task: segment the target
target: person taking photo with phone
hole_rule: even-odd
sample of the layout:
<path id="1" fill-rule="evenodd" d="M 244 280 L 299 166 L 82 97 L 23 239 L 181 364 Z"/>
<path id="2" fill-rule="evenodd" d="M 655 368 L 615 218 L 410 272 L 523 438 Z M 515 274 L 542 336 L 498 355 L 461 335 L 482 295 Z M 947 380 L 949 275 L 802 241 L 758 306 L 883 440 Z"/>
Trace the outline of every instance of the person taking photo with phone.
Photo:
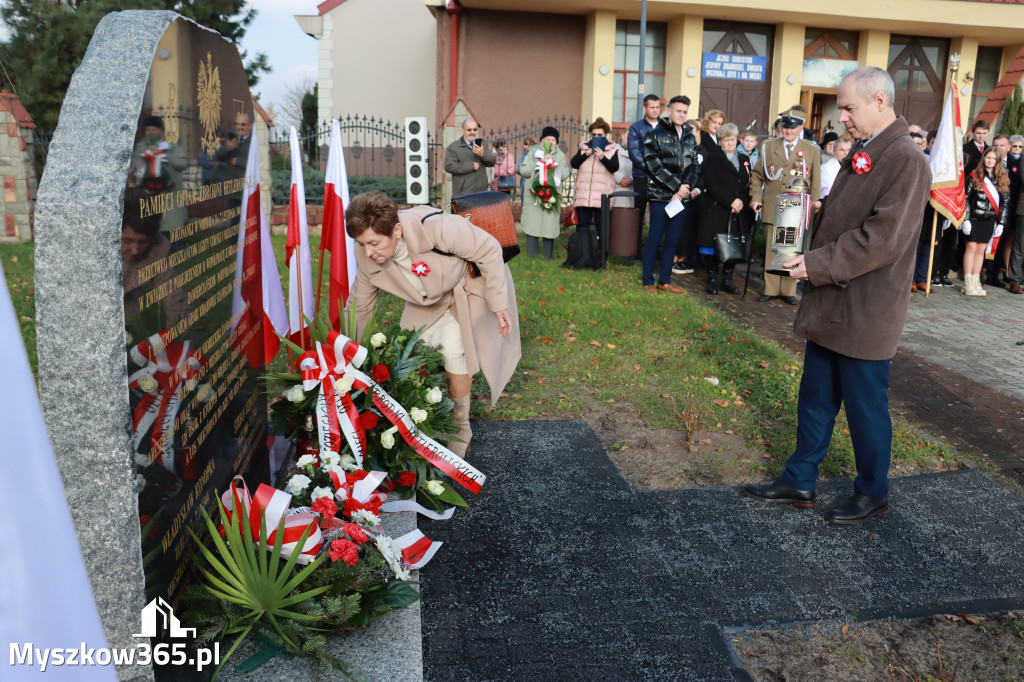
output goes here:
<path id="1" fill-rule="evenodd" d="M 479 126 L 475 120 L 467 117 L 462 124 L 463 136 L 447 147 L 445 158 L 444 170 L 452 176 L 452 196 L 456 197 L 488 190 L 489 181 L 486 169 L 495 166 L 496 158 L 479 137 Z"/>

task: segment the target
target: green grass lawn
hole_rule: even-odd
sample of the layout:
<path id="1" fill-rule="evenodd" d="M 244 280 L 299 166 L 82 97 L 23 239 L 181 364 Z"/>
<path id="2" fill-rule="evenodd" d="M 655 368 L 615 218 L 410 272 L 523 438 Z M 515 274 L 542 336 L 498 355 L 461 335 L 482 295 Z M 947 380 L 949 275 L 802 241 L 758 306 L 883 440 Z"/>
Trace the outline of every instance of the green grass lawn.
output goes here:
<path id="1" fill-rule="evenodd" d="M 550 260 L 522 255 L 510 262 L 519 302 L 523 356 L 517 372 L 495 409 L 485 415 L 487 387 L 478 376 L 474 409 L 476 418 L 515 419 L 578 417 L 585 407 L 597 404 L 638 412 L 653 428 L 726 430 L 741 434 L 753 451 L 761 453 L 751 473 L 777 474 L 795 443 L 796 400 L 801 364 L 778 347 L 686 295 L 652 295 L 641 290 L 637 265 L 612 264 L 604 271 L 569 271 L 560 266 L 565 237 L 556 242 L 556 258 Z M 0 245 L 0 255 L 32 367 L 36 369 L 32 244 Z M 911 467 L 942 460 L 947 451 L 897 419 L 894 441 L 894 467 Z M 831 477 L 854 475 L 853 454 L 845 419 L 840 415 L 831 450 L 821 473 Z M 402 302 L 386 294 L 380 298 L 379 325 L 397 325 Z M 288 272 L 284 265 L 284 235 L 272 237 L 287 297 Z M 283 349 L 271 369 L 287 372 L 287 355 Z M 317 272 L 317 237 L 313 237 L 313 274 Z"/>

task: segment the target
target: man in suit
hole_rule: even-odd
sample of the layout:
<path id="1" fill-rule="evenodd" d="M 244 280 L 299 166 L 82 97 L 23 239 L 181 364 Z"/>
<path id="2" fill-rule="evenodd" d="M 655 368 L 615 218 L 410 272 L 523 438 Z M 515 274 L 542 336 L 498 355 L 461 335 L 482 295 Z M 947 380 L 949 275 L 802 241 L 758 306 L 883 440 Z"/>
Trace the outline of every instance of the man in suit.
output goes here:
<path id="1" fill-rule="evenodd" d="M 487 191 L 489 185 L 486 168 L 494 167 L 497 158 L 486 147 L 478 137 L 479 127 L 476 121 L 471 118 L 466 118 L 462 125 L 463 136 L 447 147 L 445 159 L 445 171 L 452 175 L 452 196 L 456 197 L 477 192 Z"/>
<path id="2" fill-rule="evenodd" d="M 248 113 L 242 112 L 237 115 L 234 123 L 235 135 L 227 137 L 223 144 L 219 147 L 215 154 L 216 159 L 224 164 L 224 175 L 226 179 L 239 179 L 244 177 L 248 158 L 253 126 L 253 119 Z"/>
<path id="3" fill-rule="evenodd" d="M 963 146 L 964 165 L 965 175 L 968 175 L 977 168 L 985 151 L 989 148 L 986 139 L 990 129 L 989 124 L 983 120 L 977 120 L 972 127 L 971 139 L 965 142 Z"/>
<path id="4" fill-rule="evenodd" d="M 753 211 L 761 210 L 766 234 L 772 235 L 777 196 L 785 191 L 786 185 L 794 175 L 803 172 L 811 188 L 811 197 L 816 209 L 820 207 L 821 178 L 820 167 L 820 152 L 816 145 L 802 138 L 803 122 L 802 114 L 794 107 L 781 115 L 782 138 L 765 140 L 757 163 L 754 167 L 750 185 L 750 204 Z M 779 297 L 787 304 L 794 305 L 798 304 L 796 280 L 765 273 L 765 288 L 758 302 L 766 302 Z M 770 263 L 774 256 L 768 239 L 766 246 L 766 263 Z"/>
<path id="5" fill-rule="evenodd" d="M 850 162 L 842 165 L 809 251 L 785 263 L 793 279 L 806 279 L 806 289 L 794 322 L 795 332 L 807 340 L 798 404 L 797 444 L 780 478 L 767 486 L 746 486 L 743 494 L 761 501 L 813 508 L 819 467 L 827 453 L 839 409 L 844 403 L 858 470 L 852 498 L 826 513 L 826 520 L 839 524 L 859 524 L 888 513 L 888 471 L 891 459 L 892 427 L 888 404 L 889 370 L 907 315 L 916 246 L 932 179 L 927 159 L 909 137 L 905 120 L 893 111 L 895 85 L 887 72 L 877 67 L 861 67 L 843 79 L 838 90 L 839 121 L 858 142 Z"/>

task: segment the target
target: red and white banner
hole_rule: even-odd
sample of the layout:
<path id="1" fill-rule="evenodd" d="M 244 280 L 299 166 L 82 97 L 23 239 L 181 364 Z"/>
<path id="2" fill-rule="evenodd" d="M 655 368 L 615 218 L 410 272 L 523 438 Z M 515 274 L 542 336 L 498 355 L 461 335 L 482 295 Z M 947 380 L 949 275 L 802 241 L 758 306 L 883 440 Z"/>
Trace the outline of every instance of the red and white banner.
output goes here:
<path id="1" fill-rule="evenodd" d="M 260 368 L 270 363 L 279 350 L 280 340 L 277 335 L 287 334 L 288 323 L 279 273 L 270 238 L 269 226 L 261 202 L 259 167 L 259 145 L 257 131 L 253 130 L 246 167 L 245 182 L 242 198 L 236 256 L 236 269 L 232 309 L 231 344 L 246 357 L 252 368 Z"/>
<path id="2" fill-rule="evenodd" d="M 293 125 L 290 132 L 290 150 L 292 182 L 289 203 L 286 245 L 286 261 L 289 272 L 288 320 L 290 337 L 293 342 L 305 348 L 308 344 L 302 342 L 302 330 L 307 327 L 302 317 L 312 320 L 314 316 L 314 305 L 307 218 L 301 155 L 296 131 Z"/>
<path id="3" fill-rule="evenodd" d="M 290 510 L 292 495 L 261 483 L 254 497 L 250 497 L 247 486 L 241 476 L 236 476 L 232 481 L 228 490 L 223 493 L 221 501 L 230 519 L 233 512 L 239 508 L 244 508 L 248 519 L 250 536 L 255 542 L 260 540 L 261 512 L 266 524 L 268 550 L 281 541 L 281 556 L 288 558 L 297 549 L 301 552 L 295 562 L 299 564 L 307 564 L 315 558 L 322 545 L 322 538 L 318 523 L 320 517 L 307 511 Z M 282 518 L 286 519 L 282 538 L 277 538 L 277 530 Z M 297 544 L 308 527 L 311 531 L 300 549 Z"/>
<path id="4" fill-rule="evenodd" d="M 321 258 L 326 250 L 331 252 L 330 266 L 328 310 L 332 326 L 340 331 L 339 306 L 344 306 L 347 302 L 357 270 L 354 241 L 345 231 L 344 212 L 349 203 L 349 191 L 339 122 L 333 118 L 331 125 L 331 134 L 325 180 L 323 219 L 321 238 Z"/>
<path id="5" fill-rule="evenodd" d="M 948 93 L 934 142 L 931 147 L 929 162 L 932 174 L 930 202 L 937 212 L 951 221 L 958 228 L 966 217 L 965 178 L 961 140 L 962 132 L 960 113 L 959 95 L 955 83 Z"/>
<path id="6" fill-rule="evenodd" d="M 443 542 L 432 541 L 419 530 L 414 530 L 394 540 L 395 544 L 401 551 L 403 561 L 412 569 L 418 569 L 426 565 L 443 544 Z"/>

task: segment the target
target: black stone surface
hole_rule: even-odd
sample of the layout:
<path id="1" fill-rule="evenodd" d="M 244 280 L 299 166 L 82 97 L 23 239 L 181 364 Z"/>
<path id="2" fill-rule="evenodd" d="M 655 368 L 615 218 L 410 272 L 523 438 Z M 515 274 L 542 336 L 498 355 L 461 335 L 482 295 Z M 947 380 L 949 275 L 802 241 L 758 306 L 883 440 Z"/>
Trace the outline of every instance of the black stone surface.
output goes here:
<path id="1" fill-rule="evenodd" d="M 838 527 L 824 522 L 824 513 L 851 493 L 850 481 L 822 481 L 816 510 L 781 508 L 742 498 L 734 488 L 634 492 L 621 477 L 584 421 L 474 423 L 473 463 L 489 476 L 483 491 L 449 522 L 420 522 L 421 529 L 434 540 L 449 541 L 421 573 L 424 673 L 428 681 L 533 680 L 749 680 L 734 664 L 723 629 L 847 616 L 873 617 L 969 610 L 971 603 L 989 610 L 1024 605 L 1024 503 L 972 470 L 904 477 L 892 481 L 891 514 L 862 526 Z"/>

